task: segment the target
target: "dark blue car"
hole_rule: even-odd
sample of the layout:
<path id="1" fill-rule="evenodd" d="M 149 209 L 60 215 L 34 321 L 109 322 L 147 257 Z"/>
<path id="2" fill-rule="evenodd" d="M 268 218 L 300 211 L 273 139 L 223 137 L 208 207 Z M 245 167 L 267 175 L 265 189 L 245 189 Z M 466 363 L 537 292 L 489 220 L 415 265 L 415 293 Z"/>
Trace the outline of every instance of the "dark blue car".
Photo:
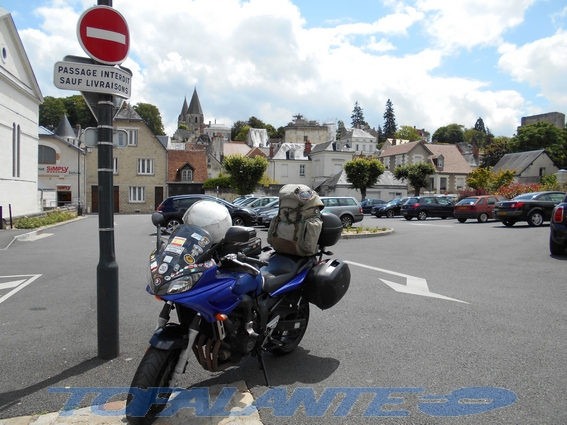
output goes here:
<path id="1" fill-rule="evenodd" d="M 567 195 L 562 203 L 558 204 L 553 210 L 550 222 L 550 238 L 549 243 L 550 253 L 553 255 L 563 255 L 567 246 Z"/>

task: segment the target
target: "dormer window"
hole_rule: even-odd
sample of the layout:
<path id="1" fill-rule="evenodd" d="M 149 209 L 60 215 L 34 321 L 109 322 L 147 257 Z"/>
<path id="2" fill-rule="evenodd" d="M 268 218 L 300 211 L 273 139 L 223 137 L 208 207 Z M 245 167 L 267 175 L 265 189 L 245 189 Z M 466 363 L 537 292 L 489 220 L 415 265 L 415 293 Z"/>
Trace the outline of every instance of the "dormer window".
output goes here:
<path id="1" fill-rule="evenodd" d="M 444 159 L 443 155 L 440 155 L 437 160 L 437 166 L 440 168 L 444 168 Z"/>
<path id="2" fill-rule="evenodd" d="M 192 182 L 193 180 L 193 169 L 188 166 L 187 166 L 181 170 L 181 181 L 187 181 Z"/>

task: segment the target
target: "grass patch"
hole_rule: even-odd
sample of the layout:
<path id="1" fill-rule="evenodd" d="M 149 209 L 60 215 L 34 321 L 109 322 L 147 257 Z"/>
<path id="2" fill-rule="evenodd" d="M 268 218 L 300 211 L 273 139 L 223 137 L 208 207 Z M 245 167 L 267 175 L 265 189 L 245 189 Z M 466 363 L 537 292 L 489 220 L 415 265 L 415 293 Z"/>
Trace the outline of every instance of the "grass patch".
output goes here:
<path id="1" fill-rule="evenodd" d="M 384 232 L 390 230 L 389 228 L 381 227 L 383 228 L 377 227 L 364 227 L 360 226 L 362 227 L 348 227 L 344 229 L 343 229 L 342 233 L 345 234 L 358 234 L 377 233 Z"/>

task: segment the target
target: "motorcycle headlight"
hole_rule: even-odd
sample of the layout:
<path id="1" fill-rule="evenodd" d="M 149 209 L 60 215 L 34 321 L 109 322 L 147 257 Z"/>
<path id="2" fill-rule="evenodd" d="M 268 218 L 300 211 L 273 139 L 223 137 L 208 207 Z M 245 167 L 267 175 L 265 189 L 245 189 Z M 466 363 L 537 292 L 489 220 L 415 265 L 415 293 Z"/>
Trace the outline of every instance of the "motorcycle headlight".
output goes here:
<path id="1" fill-rule="evenodd" d="M 167 294 L 175 294 L 184 292 L 190 290 L 199 280 L 203 274 L 202 272 L 198 273 L 192 273 L 181 277 L 172 282 L 168 285 Z"/>

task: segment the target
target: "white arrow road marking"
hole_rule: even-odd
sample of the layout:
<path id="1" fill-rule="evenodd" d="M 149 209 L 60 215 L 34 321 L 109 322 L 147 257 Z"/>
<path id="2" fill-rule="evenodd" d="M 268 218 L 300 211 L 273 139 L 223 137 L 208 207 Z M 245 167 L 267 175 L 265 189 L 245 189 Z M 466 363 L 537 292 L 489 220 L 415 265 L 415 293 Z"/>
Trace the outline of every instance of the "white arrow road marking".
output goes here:
<path id="1" fill-rule="evenodd" d="M 13 295 L 30 284 L 42 275 L 40 274 L 38 275 L 24 275 L 4 276 L 0 276 L 0 278 L 11 278 L 26 277 L 29 279 L 25 279 L 21 281 L 24 282 L 20 284 L 11 291 L 5 295 L 0 298 L 0 304 L 5 301 Z M 13 282 L 6 282 L 9 283 L 15 283 Z"/>
<path id="2" fill-rule="evenodd" d="M 126 44 L 126 37 L 124 34 L 112 31 L 96 28 L 90 27 L 86 27 L 86 36 L 88 37 L 95 38 L 103 40 L 111 41 L 123 44 Z"/>
<path id="3" fill-rule="evenodd" d="M 24 280 L 19 280 L 10 282 L 0 283 L 0 290 L 6 289 L 10 289 L 15 287 L 19 285 L 24 282 L 25 282 L 25 278 Z"/>
<path id="4" fill-rule="evenodd" d="M 380 278 L 380 280 L 396 291 L 398 292 L 429 297 L 453 301 L 469 304 L 468 302 L 463 301 L 438 294 L 430 292 L 427 283 L 425 279 L 404 274 L 399 273 L 392 271 L 374 267 L 350 261 L 345 261 L 346 263 L 365 268 L 401 277 L 406 278 L 406 283 L 405 285 L 393 282 Z"/>

